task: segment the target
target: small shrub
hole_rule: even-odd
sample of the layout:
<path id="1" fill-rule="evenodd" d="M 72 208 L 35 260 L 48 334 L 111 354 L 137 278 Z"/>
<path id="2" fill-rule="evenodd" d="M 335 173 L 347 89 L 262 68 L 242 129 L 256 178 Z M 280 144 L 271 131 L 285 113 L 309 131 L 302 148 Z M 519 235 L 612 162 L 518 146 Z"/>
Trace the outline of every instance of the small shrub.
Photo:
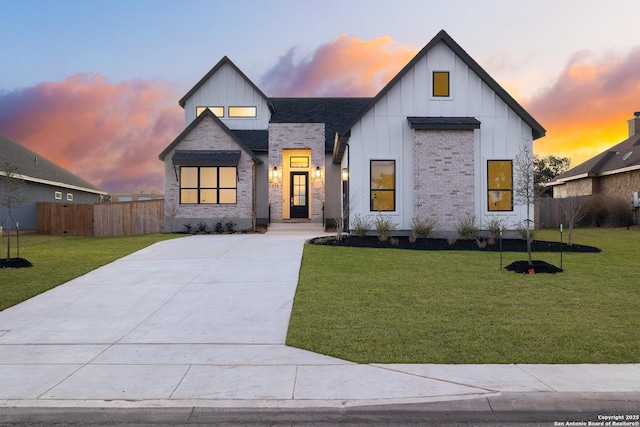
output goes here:
<path id="1" fill-rule="evenodd" d="M 429 218 L 422 219 L 414 217 L 410 225 L 412 230 L 412 235 L 415 237 L 422 237 L 426 238 L 432 232 L 434 228 L 437 223 L 437 219 Z"/>
<path id="2" fill-rule="evenodd" d="M 360 214 L 356 214 L 353 219 L 351 229 L 354 234 L 359 237 L 365 237 L 369 231 L 373 228 L 373 224 L 372 220 L 368 218 L 363 218 Z"/>
<path id="3" fill-rule="evenodd" d="M 519 235 L 523 240 L 527 239 L 527 224 L 526 220 L 516 223 L 516 229 Z M 532 240 L 534 239 L 534 230 L 532 227 L 529 231 L 531 241 Z"/>
<path id="4" fill-rule="evenodd" d="M 411 243 L 415 243 L 417 239 L 415 235 L 413 234 L 411 234 L 408 238 L 409 242 Z"/>
<path id="5" fill-rule="evenodd" d="M 208 225 L 204 222 L 199 222 L 196 227 L 196 232 L 199 233 L 205 234 L 209 232 L 209 230 Z"/>
<path id="6" fill-rule="evenodd" d="M 633 213 L 631 209 L 631 204 L 623 198 L 617 197 L 612 197 L 607 204 L 607 225 L 613 227 L 626 227 L 633 223 Z"/>
<path id="7" fill-rule="evenodd" d="M 506 228 L 505 219 L 493 218 L 486 225 L 487 230 L 493 239 L 498 238 L 500 235 Z"/>
<path id="8" fill-rule="evenodd" d="M 452 235 L 449 235 L 447 238 L 447 243 L 451 246 L 452 246 L 456 243 L 457 239 L 456 236 Z"/>
<path id="9" fill-rule="evenodd" d="M 460 219 L 458 225 L 456 226 L 456 230 L 461 237 L 466 240 L 470 240 L 475 239 L 478 235 L 480 228 L 477 222 L 477 218 L 473 215 L 467 214 L 462 218 Z"/>
<path id="10" fill-rule="evenodd" d="M 218 234 L 220 234 L 224 233 L 224 228 L 222 222 L 223 221 L 217 221 L 215 224 L 214 228 L 214 232 Z"/>
<path id="11" fill-rule="evenodd" d="M 225 223 L 225 228 L 228 233 L 234 233 L 236 224 L 234 222 L 230 221 L 229 221 Z"/>
<path id="12" fill-rule="evenodd" d="M 186 223 L 188 224 L 183 224 L 183 227 L 184 233 L 189 234 L 193 233 L 192 232 L 193 226 L 192 227 L 191 223 Z"/>
<path id="13" fill-rule="evenodd" d="M 399 239 L 394 237 L 392 237 L 389 239 L 389 243 L 394 246 L 397 246 L 399 243 Z"/>
<path id="14" fill-rule="evenodd" d="M 487 240 L 483 238 L 476 238 L 476 243 L 479 248 L 482 249 L 486 248 L 487 244 Z"/>
<path id="15" fill-rule="evenodd" d="M 392 220 L 390 216 L 386 215 L 378 214 L 374 222 L 376 231 L 379 235 L 379 241 L 386 241 L 391 235 L 393 231 L 395 231 L 397 224 Z"/>

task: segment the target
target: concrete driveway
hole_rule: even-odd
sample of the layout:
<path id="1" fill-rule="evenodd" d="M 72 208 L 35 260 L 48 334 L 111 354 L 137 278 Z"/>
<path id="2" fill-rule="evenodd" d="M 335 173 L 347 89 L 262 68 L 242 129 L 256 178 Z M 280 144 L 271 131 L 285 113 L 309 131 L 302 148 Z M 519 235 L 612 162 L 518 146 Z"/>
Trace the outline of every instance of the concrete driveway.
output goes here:
<path id="1" fill-rule="evenodd" d="M 303 232 L 271 232 L 261 235 L 195 236 L 161 242 L 114 262 L 0 313 L 0 407 L 104 406 L 169 407 L 339 407 L 359 405 L 455 401 L 470 401 L 474 411 L 493 411 L 488 399 L 531 393 L 557 398 L 563 393 L 608 393 L 608 401 L 636 399 L 640 390 L 640 365 L 361 365 L 285 346 L 287 329 L 297 282 L 304 241 L 313 236 Z M 513 397 L 504 404 L 513 406 Z"/>

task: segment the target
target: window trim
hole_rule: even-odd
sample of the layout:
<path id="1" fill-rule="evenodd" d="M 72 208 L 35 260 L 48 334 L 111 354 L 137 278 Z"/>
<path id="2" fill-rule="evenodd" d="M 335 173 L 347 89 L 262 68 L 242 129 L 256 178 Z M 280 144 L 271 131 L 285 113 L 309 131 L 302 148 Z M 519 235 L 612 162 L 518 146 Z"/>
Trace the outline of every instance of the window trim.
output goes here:
<path id="1" fill-rule="evenodd" d="M 430 75 L 431 90 L 430 91 L 430 98 L 436 100 L 445 100 L 452 99 L 453 87 L 453 71 L 445 69 L 432 69 Z M 437 73 L 446 73 L 448 77 L 448 95 L 436 95 L 435 92 L 436 87 L 435 86 L 435 82 L 436 78 L 435 77 Z"/>
<path id="2" fill-rule="evenodd" d="M 513 165 L 513 159 L 488 159 L 486 165 L 487 165 L 486 174 L 487 191 L 486 195 L 487 199 L 487 212 L 514 212 L 514 188 Z M 510 189 L 490 188 L 490 164 L 493 162 L 507 162 L 510 164 L 511 174 L 511 185 Z M 490 194 L 491 192 L 506 193 L 511 193 L 511 200 L 510 209 L 496 209 L 492 208 Z"/>
<path id="3" fill-rule="evenodd" d="M 235 118 L 246 119 L 257 118 L 257 106 L 246 105 L 242 106 L 241 105 L 237 105 L 235 106 L 229 106 L 228 109 L 228 118 Z M 231 112 L 235 109 L 253 109 L 255 114 L 251 115 L 242 115 L 234 114 Z"/>
<path id="4" fill-rule="evenodd" d="M 200 116 L 204 111 L 209 110 L 217 117 L 220 118 L 224 118 L 225 116 L 225 107 L 223 106 L 196 106 L 196 117 Z M 216 109 L 221 109 L 222 114 L 221 115 L 215 114 L 217 113 L 213 110 Z M 200 113 L 198 110 L 201 109 Z"/>
<path id="5" fill-rule="evenodd" d="M 180 166 L 179 174 L 180 178 L 179 185 L 179 204 L 184 205 L 237 205 L 238 199 L 238 171 L 237 166 L 188 166 Z M 201 187 L 201 168 L 216 168 L 216 187 Z M 182 168 L 193 168 L 197 169 L 197 180 L 196 187 L 182 187 Z M 233 168 L 235 177 L 234 184 L 235 182 L 235 187 L 222 187 L 220 181 L 220 168 Z M 216 194 L 216 203 L 201 203 L 201 190 L 215 190 Z M 220 194 L 221 190 L 235 190 L 235 199 L 233 202 L 225 203 L 220 202 Z M 183 202 L 182 197 L 182 190 L 196 190 L 196 203 Z"/>
<path id="6" fill-rule="evenodd" d="M 396 205 L 397 187 L 397 159 L 370 159 L 370 163 L 369 172 L 370 170 L 369 183 L 370 196 L 369 198 L 370 204 L 369 208 L 370 212 L 396 212 L 397 204 Z M 393 189 L 373 189 L 372 182 L 373 175 L 372 174 L 373 166 L 374 162 L 393 162 Z M 374 191 L 379 192 L 392 192 L 393 196 L 393 208 L 389 210 L 383 210 L 375 209 L 374 211 L 373 200 L 374 200 L 373 195 Z"/>
<path id="7" fill-rule="evenodd" d="M 67 201 L 73 201 L 73 194 L 71 193 L 67 193 L 66 198 Z"/>
<path id="8" fill-rule="evenodd" d="M 62 192 L 60 191 L 54 191 L 54 196 L 55 200 L 62 200 Z"/>

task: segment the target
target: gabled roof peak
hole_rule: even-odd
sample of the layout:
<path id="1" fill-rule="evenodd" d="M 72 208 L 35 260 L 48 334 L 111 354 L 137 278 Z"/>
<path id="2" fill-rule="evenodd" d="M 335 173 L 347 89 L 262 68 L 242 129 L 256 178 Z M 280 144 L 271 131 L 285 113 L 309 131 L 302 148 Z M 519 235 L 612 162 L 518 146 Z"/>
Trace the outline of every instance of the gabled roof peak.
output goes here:
<path id="1" fill-rule="evenodd" d="M 229 65 L 252 86 L 254 90 L 260 94 L 264 99 L 268 101 L 270 99 L 236 66 L 225 54 L 221 60 L 190 89 L 179 101 L 179 105 L 184 109 L 187 99 L 189 98 L 210 78 L 221 68 L 225 65 Z"/>

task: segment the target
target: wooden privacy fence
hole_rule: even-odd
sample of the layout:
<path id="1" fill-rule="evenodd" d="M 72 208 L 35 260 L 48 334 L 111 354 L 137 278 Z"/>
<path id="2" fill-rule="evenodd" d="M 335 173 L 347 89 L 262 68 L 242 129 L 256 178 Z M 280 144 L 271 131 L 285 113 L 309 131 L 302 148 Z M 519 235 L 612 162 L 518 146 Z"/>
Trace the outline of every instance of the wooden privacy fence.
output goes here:
<path id="1" fill-rule="evenodd" d="M 164 207 L 163 200 L 149 200 L 147 201 L 123 202 L 110 202 L 90 204 L 77 204 L 46 202 L 37 202 L 37 232 L 43 234 L 105 237 L 157 233 L 163 231 Z"/>
<path id="2" fill-rule="evenodd" d="M 565 199 L 560 198 L 541 198 L 536 201 L 535 208 L 535 225 L 539 228 L 557 228 L 562 222 L 566 227 L 567 221 L 561 207 L 561 205 Z M 582 201 L 588 198 L 587 196 L 575 196 Z"/>

